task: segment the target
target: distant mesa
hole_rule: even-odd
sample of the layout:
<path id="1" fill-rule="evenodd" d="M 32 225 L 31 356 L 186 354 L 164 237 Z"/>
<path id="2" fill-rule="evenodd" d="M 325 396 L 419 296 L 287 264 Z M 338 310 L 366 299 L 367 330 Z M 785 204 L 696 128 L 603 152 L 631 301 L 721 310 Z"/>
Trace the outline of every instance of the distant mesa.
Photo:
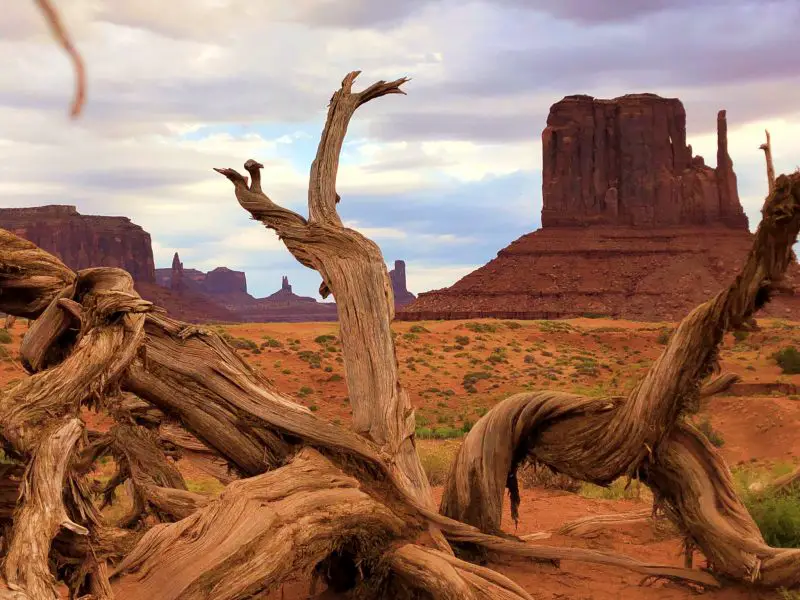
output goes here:
<path id="1" fill-rule="evenodd" d="M 167 287 L 177 292 L 186 290 L 213 295 L 230 294 L 247 294 L 247 285 L 245 272 L 235 271 L 225 267 L 218 267 L 206 273 L 196 269 L 185 269 L 177 251 L 173 257 L 171 268 L 156 269 L 156 275 L 157 283 L 163 287 Z"/>
<path id="2" fill-rule="evenodd" d="M 448 288 L 424 293 L 396 314 L 399 320 L 488 318 L 531 319 L 569 318 L 600 315 L 637 320 L 677 320 L 730 282 L 747 256 L 753 240 L 738 196 L 736 176 L 727 148 L 726 111 L 720 111 L 717 120 L 717 168 L 712 168 L 686 144 L 685 111 L 681 101 L 650 94 L 631 94 L 608 101 L 583 95 L 568 96 L 552 106 L 543 133 L 542 227 L 499 251 L 497 257 Z M 800 310 L 800 275 L 796 264 L 788 272 L 786 284 L 796 290 L 795 296 L 777 297 L 761 311 L 766 314 L 785 317 Z"/>
<path id="3" fill-rule="evenodd" d="M 167 309 L 171 316 L 190 322 L 336 321 L 339 316 L 334 302 L 318 302 L 315 298 L 295 295 L 287 277 L 283 275 L 280 289 L 265 298 L 256 298 L 248 293 L 246 273 L 221 266 L 207 272 L 185 267 L 176 251 L 169 268 L 155 269 L 150 234 L 125 217 L 88 216 L 79 214 L 75 206 L 61 205 L 49 205 L 37 207 L 0 209 L 0 227 L 28 240 L 58 257 L 73 270 L 102 266 L 123 268 L 134 277 L 136 289 L 142 296 Z M 395 260 L 395 269 L 390 273 L 397 306 L 414 300 L 414 296 L 406 289 L 405 262 Z"/>
<path id="4" fill-rule="evenodd" d="M 122 268 L 129 272 L 137 282 L 155 283 L 155 270 L 150 235 L 139 226 L 134 224 L 126 217 L 81 215 L 73 205 L 48 205 L 37 207 L 0 209 L 0 227 L 28 240 L 61 259 L 66 265 L 75 270 L 101 266 Z"/>

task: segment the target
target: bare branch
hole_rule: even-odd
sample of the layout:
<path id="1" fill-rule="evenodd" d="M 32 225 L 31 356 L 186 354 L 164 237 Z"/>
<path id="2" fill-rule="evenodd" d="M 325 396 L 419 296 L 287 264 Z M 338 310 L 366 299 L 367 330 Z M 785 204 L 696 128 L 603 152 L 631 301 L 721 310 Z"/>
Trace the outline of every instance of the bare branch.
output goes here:
<path id="1" fill-rule="evenodd" d="M 354 71 L 345 76 L 339 89 L 333 95 L 330 102 L 326 121 L 315 158 L 311 167 L 308 192 L 309 222 L 313 224 L 324 224 L 341 228 L 342 224 L 335 207 L 340 199 L 336 191 L 336 181 L 341 150 L 351 118 L 357 108 L 371 100 L 390 94 L 406 94 L 399 87 L 410 79 L 401 78 L 391 82 L 379 81 L 359 93 L 352 93 L 352 86 L 361 71 Z"/>
<path id="2" fill-rule="evenodd" d="M 85 101 L 86 91 L 86 70 L 81 55 L 75 47 L 67 30 L 63 24 L 55 8 L 49 0 L 34 0 L 44 15 L 53 35 L 72 61 L 76 76 L 75 93 L 70 112 L 71 118 L 76 118 L 80 115 Z"/>
<path id="3" fill-rule="evenodd" d="M 765 152 L 768 186 L 768 193 L 770 194 L 774 191 L 775 185 L 775 175 L 769 130 L 765 130 L 766 138 L 766 142 L 758 147 Z"/>

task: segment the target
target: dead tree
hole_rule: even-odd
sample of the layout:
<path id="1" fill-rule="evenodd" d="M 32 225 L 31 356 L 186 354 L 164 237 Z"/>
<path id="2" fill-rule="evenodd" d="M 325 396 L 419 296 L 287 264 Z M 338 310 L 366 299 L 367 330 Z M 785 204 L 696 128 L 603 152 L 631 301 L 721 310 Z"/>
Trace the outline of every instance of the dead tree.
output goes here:
<path id="1" fill-rule="evenodd" d="M 564 559 L 601 563 L 705 586 L 720 585 L 711 572 L 646 563 L 613 553 L 542 545 L 521 540 L 498 530 L 503 491 L 508 486 L 516 510 L 515 468 L 529 455 L 563 473 L 602 484 L 627 473 L 651 484 L 665 512 L 708 557 L 715 572 L 736 580 L 789 588 L 800 583 L 797 552 L 767 547 L 735 494 L 723 460 L 680 415 L 698 396 L 725 387 L 719 379 L 699 388 L 714 366 L 721 336 L 764 304 L 786 267 L 800 224 L 800 174 L 778 177 L 749 259 L 733 286 L 691 313 L 631 397 L 597 400 L 556 393 L 523 394 L 507 399 L 482 418 L 467 438 L 450 475 L 441 514 L 435 510 L 415 448 L 413 410 L 397 376 L 397 361 L 390 329 L 393 301 L 386 267 L 377 245 L 340 223 L 335 186 L 338 158 L 349 120 L 359 105 L 385 94 L 401 93 L 403 79 L 351 92 L 356 73 L 350 73 L 333 97 L 310 179 L 308 219 L 277 205 L 262 192 L 258 162 L 247 160 L 251 181 L 231 169 L 218 169 L 234 184 L 237 200 L 253 217 L 276 231 L 296 258 L 322 275 L 321 294 L 336 296 L 355 430 L 329 423 L 282 395 L 214 332 L 171 319 L 135 293 L 129 274 L 117 268 L 88 269 L 74 273 L 53 256 L 0 229 L 0 311 L 34 320 L 19 351 L 30 377 L 6 388 L 0 398 L 0 441 L 15 464 L 0 471 L 0 518 L 5 518 L 0 598 L 55 599 L 56 576 L 68 584 L 73 596 L 100 599 L 251 598 L 275 589 L 290 576 L 315 571 L 334 589 L 407 599 L 417 592 L 436 599 L 531 598 L 527 592 L 499 573 L 453 556 L 450 547 L 552 562 Z M 167 445 L 187 448 L 225 461 L 228 485 L 219 498 L 210 501 L 186 490 L 182 477 L 165 458 Z M 108 500 L 123 482 L 135 502 L 119 522 L 107 523 L 99 516 L 97 496 Z M 108 433 L 86 432 L 78 410 L 85 404 L 111 415 L 117 424 Z M 118 471 L 104 488 L 93 491 L 87 477 L 97 459 L 113 455 Z M 437 550 L 418 543 L 432 526 Z"/>
<path id="2" fill-rule="evenodd" d="M 768 186 L 768 193 L 772 194 L 775 184 L 775 174 L 772 153 L 771 143 L 769 131 L 765 129 L 766 142 L 760 145 L 759 149 L 763 150 L 765 155 Z"/>

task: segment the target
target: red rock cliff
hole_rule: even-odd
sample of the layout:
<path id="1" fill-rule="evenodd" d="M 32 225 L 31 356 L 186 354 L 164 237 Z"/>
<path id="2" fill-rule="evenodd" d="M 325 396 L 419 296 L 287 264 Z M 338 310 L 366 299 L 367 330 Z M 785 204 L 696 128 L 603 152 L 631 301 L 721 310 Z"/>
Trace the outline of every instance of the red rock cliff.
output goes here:
<path id="1" fill-rule="evenodd" d="M 75 270 L 98 266 L 119 267 L 128 271 L 137 282 L 155 283 L 155 270 L 150 235 L 139 226 L 134 224 L 127 217 L 86 216 L 78 213 L 75 206 L 61 205 L 50 205 L 30 208 L 0 208 L 0 228 L 8 230 L 34 243 L 43 249 L 56 255 L 67 265 Z"/>
<path id="2" fill-rule="evenodd" d="M 413 302 L 416 298 L 412 293 L 407 290 L 406 271 L 406 263 L 402 260 L 395 260 L 394 269 L 389 271 L 389 275 L 393 290 L 395 307 L 397 308 Z"/>
<path id="3" fill-rule="evenodd" d="M 633 94 L 610 100 L 598 99 L 584 95 L 568 96 L 552 106 L 542 135 L 543 151 L 543 227 L 565 227 L 598 224 L 643 228 L 721 224 L 738 229 L 747 229 L 748 222 L 740 204 L 731 160 L 727 150 L 727 128 L 725 111 L 719 111 L 717 124 L 718 140 L 717 169 L 706 166 L 702 157 L 692 155 L 691 146 L 686 144 L 686 113 L 680 100 L 649 94 Z"/>

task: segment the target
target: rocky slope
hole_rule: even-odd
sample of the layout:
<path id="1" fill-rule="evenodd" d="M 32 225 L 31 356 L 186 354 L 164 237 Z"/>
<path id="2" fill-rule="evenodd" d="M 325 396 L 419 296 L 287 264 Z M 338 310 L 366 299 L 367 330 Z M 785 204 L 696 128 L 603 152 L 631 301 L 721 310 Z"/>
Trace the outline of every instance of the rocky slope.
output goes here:
<path id="1" fill-rule="evenodd" d="M 717 168 L 710 168 L 686 143 L 685 112 L 680 101 L 641 93 L 611 100 L 599 100 L 586 96 L 569 96 L 552 106 L 543 135 L 542 228 L 519 238 L 485 265 L 448 288 L 425 293 L 397 314 L 399 320 L 461 319 L 486 317 L 536 319 L 602 315 L 637 320 L 677 319 L 729 282 L 748 253 L 752 238 L 738 197 L 736 178 L 727 148 L 726 111 L 719 112 L 717 123 Z M 800 312 L 800 274 L 796 265 L 789 272 L 787 286 L 796 289 L 795 295 L 778 298 L 764 309 L 766 314 L 786 317 Z"/>

